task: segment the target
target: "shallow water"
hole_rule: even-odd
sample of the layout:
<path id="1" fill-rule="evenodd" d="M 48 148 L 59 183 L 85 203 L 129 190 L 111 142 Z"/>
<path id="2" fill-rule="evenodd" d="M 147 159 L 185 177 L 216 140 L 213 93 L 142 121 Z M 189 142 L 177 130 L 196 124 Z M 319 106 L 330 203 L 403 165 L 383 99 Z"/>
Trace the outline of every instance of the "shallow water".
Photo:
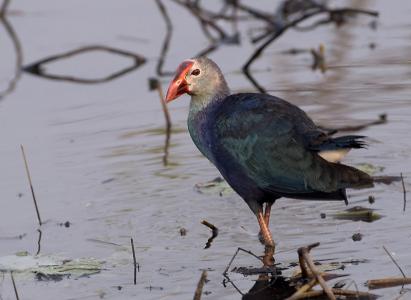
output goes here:
<path id="1" fill-rule="evenodd" d="M 205 285 L 203 299 L 241 299 L 232 286 L 223 287 L 221 274 L 238 246 L 262 255 L 263 248 L 257 239 L 258 225 L 245 203 L 235 193 L 226 196 L 198 194 L 193 185 L 218 177 L 218 172 L 195 148 L 186 130 L 188 96 L 170 105 L 173 127 L 169 151 L 169 166 L 163 166 L 165 135 L 164 120 L 157 93 L 148 90 L 148 78 L 154 76 L 165 27 L 155 3 L 150 1 L 55 1 L 49 0 L 27 1 L 17 0 L 11 3 L 9 20 L 21 44 L 25 64 L 82 46 L 100 44 L 128 50 L 145 56 L 148 60 L 141 68 L 116 80 L 103 84 L 85 85 L 47 80 L 24 73 L 12 93 L 0 100 L 0 134 L 2 142 L 0 149 L 0 257 L 24 250 L 34 254 L 38 251 L 38 225 L 20 151 L 20 143 L 25 147 L 41 215 L 46 224 L 42 225 L 41 254 L 57 254 L 70 258 L 93 257 L 105 261 L 105 270 L 88 278 L 68 279 L 57 282 L 40 282 L 15 275 L 21 299 L 192 299 L 202 269 L 207 269 L 209 282 Z M 358 133 L 371 137 L 368 150 L 352 151 L 344 162 L 353 165 L 367 163 L 384 168 L 379 174 L 411 176 L 410 126 L 411 102 L 411 4 L 406 1 L 396 4 L 380 1 L 341 1 L 337 3 L 378 10 L 381 14 L 376 31 L 369 27 L 370 17 L 360 17 L 344 27 L 324 26 L 310 32 L 289 31 L 271 46 L 253 67 L 257 80 L 274 94 L 301 106 L 320 124 L 330 127 L 357 124 L 376 119 L 381 112 L 388 115 L 388 124 L 370 127 Z M 362 285 L 368 279 L 401 275 L 381 246 L 388 248 L 406 273 L 411 272 L 410 208 L 403 212 L 403 192 L 400 183 L 361 191 L 349 191 L 350 206 L 360 205 L 376 209 L 384 218 L 371 223 L 319 218 L 321 213 L 332 214 L 346 208 L 342 202 L 311 202 L 282 199 L 275 204 L 270 228 L 278 245 L 276 260 L 286 265 L 297 260 L 297 247 L 319 241 L 322 245 L 313 251 L 314 258 L 340 261 L 368 259 L 368 263 L 350 266 L 340 273 L 348 273 L 360 290 L 368 290 Z M 207 43 L 195 19 L 178 6 L 166 2 L 172 15 L 175 28 L 165 69 L 174 70 L 180 61 L 200 51 Z M 255 22 L 242 23 L 243 45 L 222 47 L 212 55 L 226 74 L 228 82 L 235 91 L 254 90 L 239 70 L 254 48 L 246 40 L 247 28 L 260 26 Z M 121 68 L 128 62 L 98 54 L 55 64 L 50 70 L 89 77 Z M 0 89 L 6 88 L 13 73 L 15 53 L 4 27 L 0 27 Z M 308 54 L 289 56 L 281 54 L 284 49 L 317 47 L 324 43 L 329 70 L 324 74 L 310 70 L 311 58 Z M 0 277 L 0 296 L 4 299 L 14 299 L 10 276 Z M 220 232 L 210 248 L 203 249 L 211 231 L 200 223 L 204 219 L 216 225 Z M 232 279 L 244 293 L 252 287 L 254 279 L 232 273 Z M 134 287 L 130 237 L 134 238 L 140 271 Z M 258 261 L 241 254 L 235 266 L 258 266 Z M 400 287 L 376 291 L 386 299 L 393 299 L 399 293 Z M 353 243 L 351 236 L 358 231 L 364 235 L 361 241 Z M 267 9 L 274 9 L 269 0 L 258 5 Z M 375 204 L 368 204 L 368 195 L 375 195 Z M 187 236 L 180 236 L 179 228 L 187 228 Z M 411 186 L 406 178 L 406 188 L 411 191 Z M 60 226 L 68 220 L 71 227 Z M 163 79 L 165 89 L 170 78 Z"/>

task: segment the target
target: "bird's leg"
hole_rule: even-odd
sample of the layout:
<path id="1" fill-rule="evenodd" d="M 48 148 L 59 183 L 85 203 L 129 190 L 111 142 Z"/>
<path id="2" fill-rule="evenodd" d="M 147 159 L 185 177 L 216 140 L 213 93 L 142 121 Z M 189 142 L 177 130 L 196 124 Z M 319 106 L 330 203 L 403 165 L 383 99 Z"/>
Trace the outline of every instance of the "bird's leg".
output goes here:
<path id="1" fill-rule="evenodd" d="M 266 223 L 265 219 L 263 215 L 262 210 L 259 210 L 257 214 L 257 219 L 260 227 L 260 231 L 262 235 L 266 246 L 272 247 L 274 250 L 275 246 L 275 245 L 270 231 Z"/>
<path id="2" fill-rule="evenodd" d="M 265 207 L 263 211 L 264 211 L 264 220 L 267 226 L 268 228 L 269 226 L 270 215 L 272 204 L 274 203 L 266 202 Z M 260 229 L 259 236 L 260 242 L 265 245 L 266 244 L 261 230 Z"/>
<path id="3" fill-rule="evenodd" d="M 264 214 L 264 219 L 267 226 L 267 227 L 269 226 L 269 222 L 270 218 L 271 208 L 273 204 L 274 203 L 267 202 L 265 207 Z"/>
<path id="4" fill-rule="evenodd" d="M 275 245 L 270 231 L 265 221 L 265 219 L 262 210 L 259 210 L 257 214 L 257 218 L 260 226 L 260 231 L 262 235 L 265 245 L 265 254 L 263 258 L 264 267 L 265 266 L 272 266 L 274 263 L 274 257 Z"/>

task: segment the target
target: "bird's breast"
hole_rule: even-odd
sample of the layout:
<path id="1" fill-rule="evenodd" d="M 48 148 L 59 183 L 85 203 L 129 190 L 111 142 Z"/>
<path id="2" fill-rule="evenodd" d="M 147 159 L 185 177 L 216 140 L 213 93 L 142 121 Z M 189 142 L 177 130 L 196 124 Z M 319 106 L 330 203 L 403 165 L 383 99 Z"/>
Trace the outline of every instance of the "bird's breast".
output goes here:
<path id="1" fill-rule="evenodd" d="M 194 114 L 192 113 L 189 114 L 188 123 L 188 129 L 191 137 L 194 143 L 203 155 L 209 159 L 213 164 L 215 161 L 212 149 L 212 139 L 209 126 L 209 119 L 206 111 L 201 111 Z"/>

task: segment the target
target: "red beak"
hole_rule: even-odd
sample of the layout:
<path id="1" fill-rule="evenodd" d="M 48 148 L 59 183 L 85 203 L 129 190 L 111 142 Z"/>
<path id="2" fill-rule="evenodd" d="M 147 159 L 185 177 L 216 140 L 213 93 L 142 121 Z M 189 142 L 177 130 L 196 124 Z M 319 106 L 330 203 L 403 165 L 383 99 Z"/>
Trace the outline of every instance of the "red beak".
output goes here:
<path id="1" fill-rule="evenodd" d="M 167 103 L 177 98 L 181 95 L 189 92 L 188 86 L 187 82 L 185 78 L 188 72 L 191 68 L 194 63 L 193 61 L 189 60 L 182 62 L 181 64 L 178 68 L 176 72 L 176 74 L 169 86 L 168 89 L 165 101 Z"/>

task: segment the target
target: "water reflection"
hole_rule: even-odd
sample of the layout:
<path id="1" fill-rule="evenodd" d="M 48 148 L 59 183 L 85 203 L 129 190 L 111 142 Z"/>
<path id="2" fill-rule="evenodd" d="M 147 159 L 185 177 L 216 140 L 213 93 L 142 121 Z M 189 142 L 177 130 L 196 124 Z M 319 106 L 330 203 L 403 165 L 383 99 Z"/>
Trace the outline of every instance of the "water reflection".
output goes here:
<path id="1" fill-rule="evenodd" d="M 34 75 L 48 79 L 67 81 L 76 83 L 89 84 L 105 83 L 122 76 L 138 68 L 146 62 L 146 60 L 143 56 L 127 51 L 106 46 L 94 45 L 83 47 L 59 54 L 50 56 L 24 67 L 23 70 Z M 99 78 L 87 79 L 89 78 L 83 78 L 79 76 L 63 75 L 53 74 L 46 72 L 45 67 L 47 64 L 72 57 L 81 54 L 89 52 L 94 52 L 96 51 L 101 51 L 116 55 L 127 57 L 132 59 L 132 63 L 131 65 L 120 70 Z"/>
<path id="2" fill-rule="evenodd" d="M 23 56 L 21 44 L 18 38 L 17 34 L 12 26 L 12 24 L 8 21 L 7 16 L 7 7 L 9 3 L 9 0 L 5 0 L 2 5 L 0 13 L 0 23 L 4 28 L 12 43 L 15 55 L 15 67 L 14 73 L 7 86 L 3 91 L 0 91 L 0 101 L 15 90 L 17 83 L 21 76 L 21 72 L 23 61 Z"/>

